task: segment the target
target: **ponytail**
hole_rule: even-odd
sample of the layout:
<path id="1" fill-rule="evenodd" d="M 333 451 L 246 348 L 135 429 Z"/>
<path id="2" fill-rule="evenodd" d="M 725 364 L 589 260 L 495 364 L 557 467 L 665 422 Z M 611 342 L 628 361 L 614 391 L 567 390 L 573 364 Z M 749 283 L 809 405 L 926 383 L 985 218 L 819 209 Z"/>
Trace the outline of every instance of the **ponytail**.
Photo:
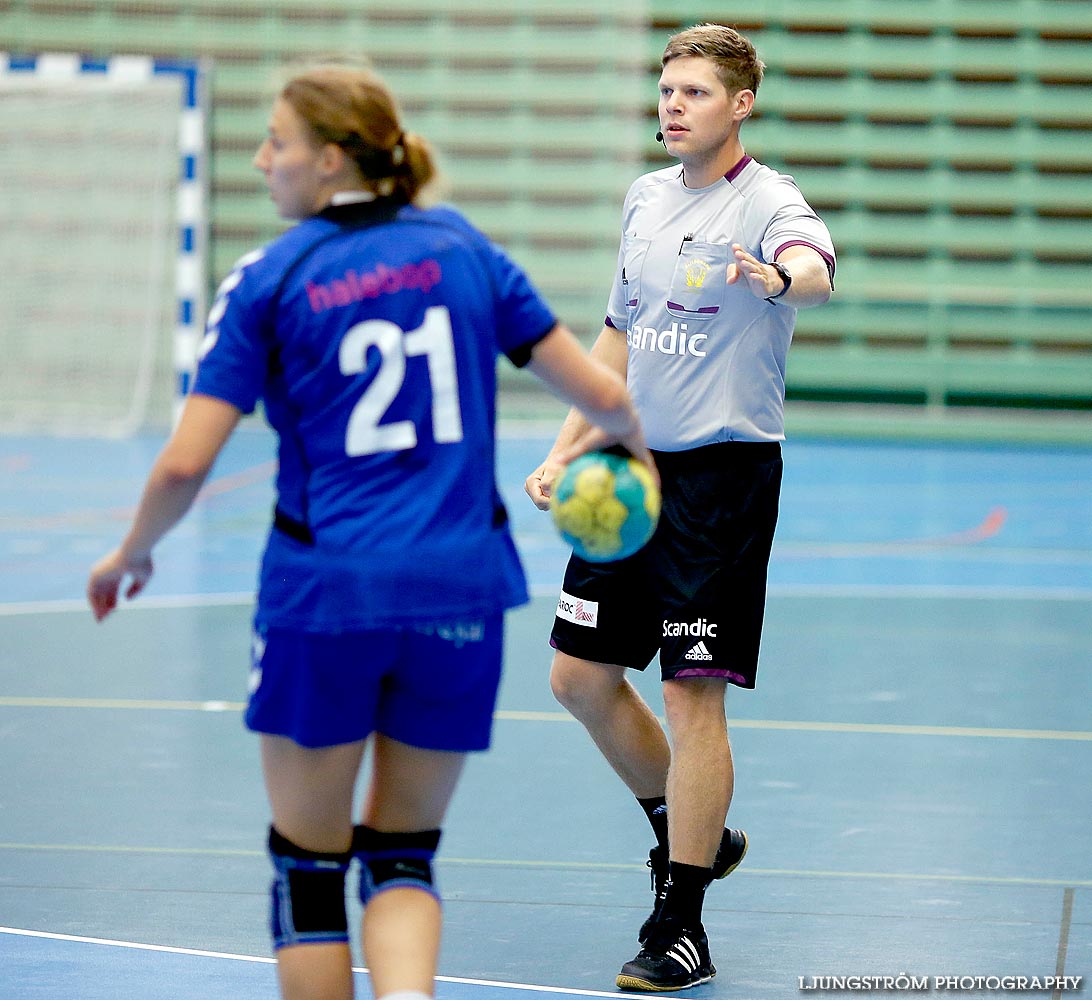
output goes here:
<path id="1" fill-rule="evenodd" d="M 394 175 L 396 190 L 402 194 L 406 200 L 412 202 L 416 200 L 424 188 L 436 179 L 437 171 L 433 152 L 429 143 L 417 133 L 402 133 L 400 143 L 403 153 Z"/>

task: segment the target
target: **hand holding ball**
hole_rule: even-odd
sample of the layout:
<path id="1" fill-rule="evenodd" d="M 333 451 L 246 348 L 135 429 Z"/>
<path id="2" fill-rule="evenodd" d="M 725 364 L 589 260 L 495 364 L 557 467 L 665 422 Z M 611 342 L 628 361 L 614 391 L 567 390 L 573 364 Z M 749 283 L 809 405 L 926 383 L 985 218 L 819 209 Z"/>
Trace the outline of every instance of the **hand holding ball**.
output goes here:
<path id="1" fill-rule="evenodd" d="M 658 521 L 661 505 L 660 492 L 653 477 L 645 466 L 633 458 L 610 451 L 593 451 L 578 457 L 566 466 L 554 487 L 550 509 L 559 533 L 573 548 L 575 554 L 588 561 L 603 562 L 624 559 L 638 551 L 652 536 Z"/>

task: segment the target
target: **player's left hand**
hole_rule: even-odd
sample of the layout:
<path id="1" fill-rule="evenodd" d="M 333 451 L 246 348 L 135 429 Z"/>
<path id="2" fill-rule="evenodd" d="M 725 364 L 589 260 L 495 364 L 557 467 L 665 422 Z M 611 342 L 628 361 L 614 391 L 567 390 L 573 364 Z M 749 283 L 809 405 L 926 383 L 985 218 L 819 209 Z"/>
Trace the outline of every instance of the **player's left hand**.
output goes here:
<path id="1" fill-rule="evenodd" d="M 737 243 L 733 243 L 732 247 L 736 262 L 728 266 L 726 283 L 730 285 L 742 280 L 746 282 L 746 287 L 756 298 L 763 299 L 781 292 L 784 285 L 783 279 L 771 265 L 761 262 Z"/>
<path id="2" fill-rule="evenodd" d="M 142 591 L 153 574 L 154 568 L 150 554 L 139 556 L 127 556 L 122 549 L 118 548 L 97 562 L 90 572 L 87 588 L 87 597 L 96 621 L 101 621 L 116 609 L 120 589 L 125 578 L 129 577 L 129 584 L 125 590 L 126 599 L 132 600 Z"/>
<path id="3" fill-rule="evenodd" d="M 557 467 L 551 468 L 550 460 L 548 459 L 532 472 L 525 481 L 525 491 L 538 509 L 543 510 L 549 510 L 552 485 L 556 479 Z"/>

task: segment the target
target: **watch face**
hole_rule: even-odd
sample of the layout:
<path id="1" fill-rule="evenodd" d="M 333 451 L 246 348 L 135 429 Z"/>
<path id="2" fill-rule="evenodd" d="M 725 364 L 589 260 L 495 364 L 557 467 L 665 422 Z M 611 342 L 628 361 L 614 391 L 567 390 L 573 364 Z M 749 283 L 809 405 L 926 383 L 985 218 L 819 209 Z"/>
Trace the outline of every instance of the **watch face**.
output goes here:
<path id="1" fill-rule="evenodd" d="M 773 301 L 783 296 L 788 290 L 792 281 L 792 277 L 785 266 L 776 261 L 771 263 L 780 276 L 783 282 L 783 286 L 781 290 L 772 295 L 767 297 L 767 301 Z"/>

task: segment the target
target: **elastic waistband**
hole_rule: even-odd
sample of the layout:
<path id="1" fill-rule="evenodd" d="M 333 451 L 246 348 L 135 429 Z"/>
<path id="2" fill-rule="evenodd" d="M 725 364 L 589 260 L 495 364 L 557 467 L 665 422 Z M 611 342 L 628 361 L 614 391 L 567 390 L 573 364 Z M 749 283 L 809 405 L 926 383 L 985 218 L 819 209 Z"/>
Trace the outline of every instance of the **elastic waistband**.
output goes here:
<path id="1" fill-rule="evenodd" d="M 315 538 L 312 530 L 308 524 L 289 515 L 277 505 L 274 511 L 273 527 L 277 530 L 301 544 L 315 546 Z M 494 506 L 492 524 L 494 529 L 503 528 L 508 522 L 508 515 L 505 506 L 498 500 Z"/>
<path id="2" fill-rule="evenodd" d="M 681 451 L 652 451 L 658 467 L 681 471 L 728 466 L 757 465 L 776 460 L 781 457 L 781 441 L 731 441 L 715 443 Z"/>
<path id="3" fill-rule="evenodd" d="M 307 524 L 294 518 L 287 514 L 278 506 L 274 512 L 274 528 L 296 541 L 312 547 L 315 543 L 313 532 Z"/>

